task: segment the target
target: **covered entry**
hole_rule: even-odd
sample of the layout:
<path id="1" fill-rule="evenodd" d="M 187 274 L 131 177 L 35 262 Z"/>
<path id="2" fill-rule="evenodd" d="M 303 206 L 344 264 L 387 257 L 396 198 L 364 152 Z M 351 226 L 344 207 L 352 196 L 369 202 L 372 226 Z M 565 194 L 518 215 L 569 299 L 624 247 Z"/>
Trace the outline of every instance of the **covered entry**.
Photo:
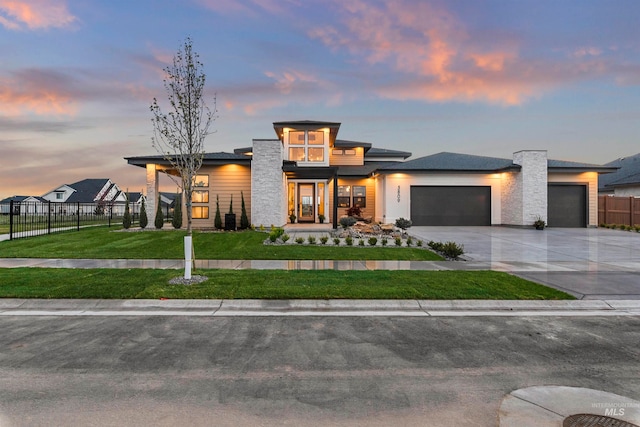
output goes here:
<path id="1" fill-rule="evenodd" d="M 548 189 L 548 225 L 551 227 L 587 227 L 587 185 L 561 184 L 549 184 Z"/>
<path id="2" fill-rule="evenodd" d="M 411 186 L 411 218 L 413 225 L 420 226 L 478 226 L 491 225 L 491 186 Z"/>

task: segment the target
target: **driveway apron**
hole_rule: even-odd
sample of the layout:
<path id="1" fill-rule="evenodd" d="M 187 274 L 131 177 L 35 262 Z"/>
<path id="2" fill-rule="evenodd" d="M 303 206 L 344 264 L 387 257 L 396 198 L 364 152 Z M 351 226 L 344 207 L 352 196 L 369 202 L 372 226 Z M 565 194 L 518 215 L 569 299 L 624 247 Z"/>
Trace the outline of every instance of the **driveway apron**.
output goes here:
<path id="1" fill-rule="evenodd" d="M 640 233 L 598 228 L 549 228 L 542 230 L 496 226 L 492 227 L 418 227 L 409 228 L 409 233 L 424 242 L 435 241 L 445 242 L 452 241 L 464 246 L 466 263 L 472 265 L 485 264 L 488 269 L 503 271 L 562 290 L 582 299 L 640 299 Z"/>

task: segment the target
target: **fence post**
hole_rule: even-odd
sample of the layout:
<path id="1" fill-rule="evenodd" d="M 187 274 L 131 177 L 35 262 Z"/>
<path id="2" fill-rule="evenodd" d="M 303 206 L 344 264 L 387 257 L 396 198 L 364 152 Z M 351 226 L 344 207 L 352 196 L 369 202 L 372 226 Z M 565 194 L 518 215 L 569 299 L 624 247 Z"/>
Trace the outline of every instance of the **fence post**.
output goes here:
<path id="1" fill-rule="evenodd" d="M 634 197 L 632 196 L 629 197 L 630 213 L 630 226 L 633 227 L 634 225 L 634 218 L 635 214 L 634 209 Z"/>
<path id="2" fill-rule="evenodd" d="M 10 234 L 9 232 L 10 238 L 10 240 L 13 240 L 13 218 L 14 202 L 12 199 L 10 202 L 9 219 L 10 224 L 9 229 L 10 227 Z"/>
<path id="3" fill-rule="evenodd" d="M 47 234 L 50 234 L 51 232 L 51 201 L 48 201 L 47 206 Z"/>
<path id="4" fill-rule="evenodd" d="M 81 230 L 80 229 L 80 202 L 77 202 L 77 231 Z"/>

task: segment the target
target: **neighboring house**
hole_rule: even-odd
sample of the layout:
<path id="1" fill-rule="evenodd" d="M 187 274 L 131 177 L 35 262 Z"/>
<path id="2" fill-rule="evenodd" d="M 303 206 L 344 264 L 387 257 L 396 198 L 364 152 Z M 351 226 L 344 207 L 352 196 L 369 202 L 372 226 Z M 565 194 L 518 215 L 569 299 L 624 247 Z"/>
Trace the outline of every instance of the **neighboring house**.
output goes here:
<path id="1" fill-rule="evenodd" d="M 11 201 L 19 203 L 14 209 L 14 214 L 25 213 L 35 214 L 41 211 L 40 207 L 44 199 L 36 196 L 13 196 L 0 200 L 0 214 L 8 214 L 10 210 Z"/>
<path id="2" fill-rule="evenodd" d="M 615 172 L 602 176 L 599 182 L 599 194 L 626 197 L 631 196 L 636 197 L 640 197 L 640 153 L 632 156 L 621 158 L 608 163 L 604 166 L 611 166 L 619 168 Z"/>
<path id="3" fill-rule="evenodd" d="M 85 179 L 74 183 L 62 185 L 44 194 L 41 198 L 47 201 L 63 203 L 74 203 L 87 204 L 85 213 L 92 213 L 96 206 L 92 207 L 88 204 L 101 204 L 107 209 L 111 209 L 115 215 L 123 215 L 126 199 L 125 193 L 114 183 L 109 179 Z"/>
<path id="4" fill-rule="evenodd" d="M 357 205 L 362 209 L 362 216 L 381 222 L 392 223 L 399 218 L 411 219 L 414 225 L 494 225 L 531 226 L 538 217 L 547 221 L 550 226 L 575 227 L 597 226 L 597 202 L 598 174 L 615 172 L 616 166 L 604 166 L 547 159 L 547 152 L 542 150 L 519 151 L 508 159 L 450 153 L 442 153 L 406 161 L 412 154 L 404 151 L 375 148 L 369 143 L 337 139 L 340 123 L 312 121 L 290 121 L 272 123 L 277 139 L 254 139 L 251 147 L 237 149 L 232 153 L 206 153 L 195 181 L 196 185 L 192 201 L 194 228 L 213 228 L 217 196 L 221 215 L 233 210 L 239 220 L 241 198 L 245 201 L 250 222 L 255 225 L 280 226 L 289 222 L 289 215 L 293 214 L 298 222 L 318 223 L 322 218 L 336 226 L 348 208 Z M 159 155 L 126 158 L 128 163 L 146 169 L 148 198 L 155 199 L 158 192 L 158 173 L 175 173 L 168 161 Z"/>

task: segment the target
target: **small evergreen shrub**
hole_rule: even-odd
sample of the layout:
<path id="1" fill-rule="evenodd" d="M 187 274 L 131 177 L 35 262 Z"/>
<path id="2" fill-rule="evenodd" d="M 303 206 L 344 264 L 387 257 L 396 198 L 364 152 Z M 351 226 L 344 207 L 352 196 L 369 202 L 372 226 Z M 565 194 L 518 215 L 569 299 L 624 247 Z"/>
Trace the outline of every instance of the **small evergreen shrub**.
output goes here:
<path id="1" fill-rule="evenodd" d="M 351 236 L 347 236 L 345 239 L 345 243 L 349 246 L 352 246 L 353 244 L 353 238 Z"/>
<path id="2" fill-rule="evenodd" d="M 360 246 L 364 246 L 365 244 L 364 239 L 359 239 L 358 241 L 358 245 Z"/>
<path id="3" fill-rule="evenodd" d="M 328 237 L 326 236 L 322 236 L 320 239 L 320 241 L 322 245 L 326 245 L 326 244 L 328 241 Z"/>
<path id="4" fill-rule="evenodd" d="M 297 244 L 301 244 L 304 243 L 305 239 L 302 237 L 297 237 L 295 240 L 295 241 Z"/>
<path id="5" fill-rule="evenodd" d="M 172 226 L 176 229 L 180 229 L 182 226 L 182 220 L 183 222 L 182 213 L 182 203 L 181 198 L 182 198 L 180 194 L 176 194 L 174 205 L 174 211 L 172 221 Z"/>
<path id="6" fill-rule="evenodd" d="M 223 228 L 219 204 L 219 197 L 220 196 L 216 195 L 216 210 L 214 222 L 214 227 L 219 230 Z M 260 230 L 263 231 L 265 230 Z"/>
<path id="7" fill-rule="evenodd" d="M 154 220 L 154 225 L 156 229 L 162 229 L 162 228 L 164 224 L 164 217 L 162 211 L 162 207 L 161 202 L 159 197 L 157 206 L 156 213 Z"/>
<path id="8" fill-rule="evenodd" d="M 340 238 L 335 237 L 337 238 L 333 238 L 333 242 L 336 246 L 340 245 Z"/>
<path id="9" fill-rule="evenodd" d="M 345 217 L 341 217 L 339 221 L 340 225 L 345 229 L 351 226 L 356 225 L 354 224 L 358 221 L 353 217 L 349 216 Z"/>
<path id="10" fill-rule="evenodd" d="M 388 238 L 384 237 L 381 240 L 381 245 L 383 246 L 387 246 L 388 242 Z"/>
<path id="11" fill-rule="evenodd" d="M 316 244 L 316 237 L 309 235 L 311 236 L 308 236 L 307 240 L 310 245 L 312 245 Z"/>
<path id="12" fill-rule="evenodd" d="M 240 228 L 243 229 L 247 229 L 249 226 L 249 222 L 245 205 L 245 202 L 242 190 L 241 193 L 241 209 Z"/>
<path id="13" fill-rule="evenodd" d="M 401 246 L 402 244 L 402 238 L 400 237 L 396 237 L 395 240 L 395 245 L 397 246 Z"/>
<path id="14" fill-rule="evenodd" d="M 368 240 L 368 244 L 371 246 L 376 246 L 377 242 L 377 238 L 375 237 L 370 237 Z"/>
<path id="15" fill-rule="evenodd" d="M 262 223 L 259 227 L 259 231 L 262 232 L 266 231 L 265 230 L 265 228 L 263 224 Z"/>
<path id="16" fill-rule="evenodd" d="M 290 239 L 290 236 L 288 234 L 284 234 L 281 236 L 281 240 L 285 243 Z"/>
<path id="17" fill-rule="evenodd" d="M 423 242 L 422 240 L 418 240 L 416 243 L 418 247 L 422 247 L 423 246 Z"/>
<path id="18" fill-rule="evenodd" d="M 412 223 L 412 221 L 401 217 L 401 218 L 396 219 L 395 223 L 396 227 L 403 229 L 401 230 L 406 230 L 406 229 L 411 227 Z"/>
<path id="19" fill-rule="evenodd" d="M 463 245 L 458 245 L 457 243 L 449 241 L 449 242 L 444 243 L 443 248 L 443 254 L 449 258 L 456 259 L 461 255 L 464 254 L 464 249 Z"/>
<path id="20" fill-rule="evenodd" d="M 406 246 L 410 247 L 411 245 L 412 247 L 413 242 L 412 238 L 409 236 L 408 238 L 407 236 L 406 242 Z"/>
<path id="21" fill-rule="evenodd" d="M 132 223 L 132 219 L 130 211 L 129 198 L 128 193 L 126 196 L 126 202 L 125 209 L 123 217 L 123 228 L 128 229 L 131 227 Z"/>
<path id="22" fill-rule="evenodd" d="M 144 199 L 143 199 L 141 204 L 140 215 L 140 226 L 143 230 L 147 227 L 148 223 L 148 219 L 146 209 L 146 204 Z"/>

